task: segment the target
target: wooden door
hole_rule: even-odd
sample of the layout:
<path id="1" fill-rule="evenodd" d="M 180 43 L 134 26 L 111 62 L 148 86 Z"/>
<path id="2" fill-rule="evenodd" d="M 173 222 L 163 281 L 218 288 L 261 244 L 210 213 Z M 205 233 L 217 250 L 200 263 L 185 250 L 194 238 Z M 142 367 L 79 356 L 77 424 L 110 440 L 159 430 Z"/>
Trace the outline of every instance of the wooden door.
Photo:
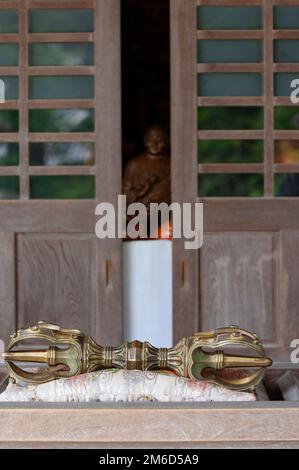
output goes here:
<path id="1" fill-rule="evenodd" d="M 255 332 L 262 338 L 269 354 L 283 367 L 290 366 L 290 342 L 299 336 L 299 291 L 298 286 L 299 238 L 299 209 L 298 190 L 299 156 L 298 150 L 299 130 L 297 120 L 298 108 L 290 101 L 291 81 L 298 77 L 299 12 L 298 2 L 279 0 L 240 1 L 236 0 L 173 0 L 172 5 L 172 99 L 174 195 L 177 201 L 204 201 L 204 244 L 199 253 L 185 252 L 180 241 L 175 249 L 175 323 L 176 339 L 183 333 L 192 334 L 195 329 L 210 330 L 223 325 L 237 324 Z M 187 262 L 189 271 L 186 285 L 181 284 L 181 266 Z"/>
<path id="2" fill-rule="evenodd" d="M 97 203 L 104 201 L 115 203 L 121 191 L 120 110 L 120 5 L 118 0 L 12 0 L 0 2 L 0 75 L 6 84 L 6 102 L 0 105 L 0 151 L 2 158 L 0 169 L 0 318 L 1 338 L 6 339 L 16 328 L 44 320 L 64 326 L 82 329 L 104 344 L 116 344 L 121 341 L 122 331 L 121 298 L 121 242 L 95 239 L 95 208 Z"/>

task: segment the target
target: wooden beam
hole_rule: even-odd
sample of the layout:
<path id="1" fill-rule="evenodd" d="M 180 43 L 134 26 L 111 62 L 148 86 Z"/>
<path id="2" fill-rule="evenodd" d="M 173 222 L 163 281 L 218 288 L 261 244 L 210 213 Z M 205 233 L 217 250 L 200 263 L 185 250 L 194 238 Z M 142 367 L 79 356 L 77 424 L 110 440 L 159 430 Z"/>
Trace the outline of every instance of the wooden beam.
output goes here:
<path id="1" fill-rule="evenodd" d="M 0 76 L 18 76 L 20 73 L 20 67 L 14 66 L 0 66 Z"/>
<path id="2" fill-rule="evenodd" d="M 20 69 L 19 82 L 19 127 L 20 125 L 19 134 L 19 144 L 20 166 L 20 199 L 25 200 L 29 199 L 29 152 L 28 139 L 29 127 L 28 104 L 29 88 L 27 71 L 27 67 L 29 55 L 28 50 L 28 0 L 23 0 L 20 6 L 19 13 L 19 31 L 21 40 L 19 50 L 19 65 Z"/>
<path id="3" fill-rule="evenodd" d="M 95 166 L 79 165 L 77 166 L 31 166 L 29 170 L 30 175 L 46 176 L 68 175 L 77 175 L 81 176 L 86 175 L 95 175 Z M 0 169 L 0 175 L 1 173 L 1 167 Z"/>
<path id="4" fill-rule="evenodd" d="M 206 30 L 202 29 L 197 31 L 197 39 L 200 40 L 246 40 L 248 39 L 261 40 L 263 39 L 263 30 L 246 30 L 242 29 L 238 30 L 231 30 L 233 29 L 223 30 L 220 29 L 216 30 Z"/>
<path id="5" fill-rule="evenodd" d="M 28 42 L 31 43 L 73 43 L 90 42 L 94 42 L 94 33 L 77 32 L 79 33 L 32 33 L 28 35 Z"/>
<path id="6" fill-rule="evenodd" d="M 266 197 L 271 197 L 274 193 L 274 173 L 273 169 L 274 147 L 274 140 L 273 136 L 274 126 L 274 111 L 273 107 L 274 87 L 274 79 L 273 68 L 274 54 L 272 30 L 273 26 L 273 9 L 272 2 L 268 0 L 264 0 L 264 80 L 264 161 L 265 165 L 264 186 L 264 192 Z"/>
<path id="7" fill-rule="evenodd" d="M 95 5 L 95 0 L 38 0 L 29 0 L 28 4 L 28 8 L 33 9 L 93 9 Z"/>
<path id="8" fill-rule="evenodd" d="M 274 139 L 277 140 L 299 140 L 299 131 L 297 130 L 277 130 L 275 131 L 274 132 Z"/>
<path id="9" fill-rule="evenodd" d="M 96 79 L 98 83 L 95 90 L 95 100 L 96 104 L 95 117 L 96 127 L 95 131 L 96 137 L 96 199 L 97 203 L 105 201 L 117 208 L 118 196 L 122 191 L 122 163 L 121 138 L 121 2 L 117 0 L 97 0 L 95 11 L 95 57 Z M 122 285 L 122 240 L 96 240 L 96 305 L 94 314 L 95 338 L 102 344 L 119 344 L 123 338 Z M 107 265 L 111 266 L 109 280 L 107 280 Z"/>
<path id="10" fill-rule="evenodd" d="M 195 203 L 198 194 L 197 157 L 197 79 L 196 46 L 197 27 L 196 22 L 196 0 L 170 0 L 171 16 L 171 141 L 172 201 L 180 203 L 188 202 Z M 173 243 L 173 318 L 174 344 L 180 337 L 189 335 L 200 330 L 198 263 L 198 251 L 186 250 L 183 239 L 175 239 Z"/>
<path id="11" fill-rule="evenodd" d="M 293 29 L 295 30 L 273 30 L 273 38 L 276 39 L 299 39 L 299 30 L 297 29 Z M 298 3 L 297 1 L 297 6 L 299 6 Z"/>
<path id="12" fill-rule="evenodd" d="M 22 2 L 22 0 L 6 1 L 4 0 L 0 2 L 0 10 L 16 10 Z"/>
<path id="13" fill-rule="evenodd" d="M 12 142 L 18 142 L 19 140 L 19 133 L 6 133 L 2 132 L 4 133 L 0 133 L 0 141 L 3 142 L 7 143 Z"/>
<path id="14" fill-rule="evenodd" d="M 69 133 L 65 132 L 57 133 L 43 133 L 29 133 L 29 142 L 91 142 L 95 141 L 96 137 L 96 133 Z"/>
<path id="15" fill-rule="evenodd" d="M 193 448 L 197 449 L 208 448 L 299 448 L 299 408 L 297 403 L 287 402 L 233 403 L 229 403 L 133 404 L 115 404 L 111 405 L 102 403 L 77 404 L 23 403 L 17 406 L 10 403 L 0 404 L 0 421 L 6 425 L 0 427 L 0 447 L 5 448 L 82 448 L 156 448 Z"/>
<path id="16" fill-rule="evenodd" d="M 294 106 L 294 104 L 290 99 L 290 97 L 275 97 L 274 96 L 273 101 L 274 106 Z"/>
<path id="17" fill-rule="evenodd" d="M 95 99 L 90 99 L 66 100 L 68 99 L 52 100 L 46 99 L 44 100 L 29 100 L 28 105 L 29 103 L 29 109 L 91 109 L 95 107 Z M 0 107 L 1 110 L 1 104 Z"/>
<path id="18" fill-rule="evenodd" d="M 16 176 L 20 175 L 20 167 L 18 166 L 0 166 L 0 176 Z M 1 137 L 0 135 L 0 139 L 1 141 Z"/>
<path id="19" fill-rule="evenodd" d="M 298 73 L 299 71 L 299 63 L 274 63 L 273 66 L 273 72 L 284 73 Z"/>
<path id="20" fill-rule="evenodd" d="M 200 6 L 258 6 L 262 5 L 263 0 L 197 0 L 197 5 Z"/>
<path id="21" fill-rule="evenodd" d="M 0 103 L 0 109 L 14 109 L 18 110 L 20 104 L 19 100 L 6 100 L 5 103 Z M 0 133 L 0 141 L 2 138 L 2 133 Z"/>
<path id="22" fill-rule="evenodd" d="M 263 106 L 264 102 L 263 97 L 246 97 L 242 96 L 238 97 L 232 97 L 228 96 L 224 97 L 204 97 L 202 96 L 197 99 L 198 106 Z"/>
<path id="23" fill-rule="evenodd" d="M 77 75 L 75 76 L 82 75 L 94 75 L 96 69 L 92 66 L 32 66 L 28 68 L 28 74 L 31 76 L 54 76 Z M 1 73 L 1 68 L 0 71 Z"/>
<path id="24" fill-rule="evenodd" d="M 20 42 L 20 36 L 19 34 L 11 33 L 4 33 L 0 34 L 0 43 L 16 43 Z M 1 6 L 0 8 L 1 11 Z M 1 5 L 1 1 L 0 4 Z"/>
<path id="25" fill-rule="evenodd" d="M 206 174 L 247 174 L 264 173 L 264 164 L 248 164 L 242 163 L 238 164 L 220 163 L 213 164 L 198 164 L 198 172 L 201 174 L 205 173 Z"/>
<path id="26" fill-rule="evenodd" d="M 298 4 L 298 0 L 271 0 L 273 5 L 275 5 L 280 6 L 278 5 L 285 6 L 299 6 Z"/>
<path id="27" fill-rule="evenodd" d="M 290 164 L 276 164 L 274 165 L 274 169 L 275 173 L 281 173 L 279 174 L 290 173 L 299 173 L 299 160 L 298 163 Z"/>
<path id="28" fill-rule="evenodd" d="M 204 131 L 198 131 L 198 139 L 201 140 L 263 140 L 264 136 L 264 131 L 260 130 L 208 130 Z"/>
<path id="29" fill-rule="evenodd" d="M 263 73 L 264 67 L 263 63 L 202 63 L 198 64 L 197 71 L 199 73 L 255 73 Z"/>

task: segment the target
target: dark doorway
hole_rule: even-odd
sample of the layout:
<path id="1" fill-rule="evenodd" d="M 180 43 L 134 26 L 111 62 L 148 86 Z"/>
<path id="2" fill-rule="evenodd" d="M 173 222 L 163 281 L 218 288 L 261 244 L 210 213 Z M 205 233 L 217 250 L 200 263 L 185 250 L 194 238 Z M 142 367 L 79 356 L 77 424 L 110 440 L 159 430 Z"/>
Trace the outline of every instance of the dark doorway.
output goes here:
<path id="1" fill-rule="evenodd" d="M 155 124 L 161 125 L 169 135 L 170 124 L 170 0 L 121 0 L 122 12 L 122 100 L 123 164 L 124 168 L 130 158 L 137 155 L 142 149 L 142 138 L 146 127 Z"/>

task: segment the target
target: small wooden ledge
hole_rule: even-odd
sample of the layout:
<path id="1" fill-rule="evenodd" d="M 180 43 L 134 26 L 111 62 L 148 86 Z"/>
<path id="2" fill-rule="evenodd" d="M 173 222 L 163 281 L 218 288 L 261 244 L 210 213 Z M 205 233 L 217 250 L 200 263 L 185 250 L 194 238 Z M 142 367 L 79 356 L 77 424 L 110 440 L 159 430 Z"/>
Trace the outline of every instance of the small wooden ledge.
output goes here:
<path id="1" fill-rule="evenodd" d="M 141 447 L 145 448 L 166 447 L 171 448 L 236 447 L 268 447 L 299 448 L 299 403 L 273 402 L 255 403 L 147 404 L 25 404 L 6 403 L 0 404 L 0 448 L 7 448 L 73 448 L 126 448 Z"/>

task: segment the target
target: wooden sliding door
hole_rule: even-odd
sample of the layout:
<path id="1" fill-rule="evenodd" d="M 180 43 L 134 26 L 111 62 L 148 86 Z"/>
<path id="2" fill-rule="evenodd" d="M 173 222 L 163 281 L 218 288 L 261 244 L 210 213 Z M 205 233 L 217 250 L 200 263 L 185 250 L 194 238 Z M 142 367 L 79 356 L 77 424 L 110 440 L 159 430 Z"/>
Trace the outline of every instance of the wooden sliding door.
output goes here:
<path id="1" fill-rule="evenodd" d="M 182 332 L 190 334 L 196 329 L 207 330 L 230 324 L 237 324 L 255 332 L 262 338 L 269 353 L 283 368 L 290 365 L 290 342 L 299 336 L 299 287 L 298 266 L 299 258 L 299 133 L 298 106 L 291 101 L 290 96 L 294 86 L 293 80 L 298 79 L 299 39 L 299 5 L 297 1 L 271 0 L 240 1 L 236 0 L 172 0 L 172 119 L 173 189 L 175 201 L 204 201 L 204 244 L 200 252 L 185 252 L 180 242 L 176 244 L 174 261 L 175 321 L 176 340 Z"/>
<path id="2" fill-rule="evenodd" d="M 104 201 L 116 203 L 121 190 L 120 95 L 120 0 L 13 0 L 0 2 L 0 77 L 5 83 L 5 101 L 0 108 L 0 337 L 4 339 L 18 327 L 33 324 L 42 319 L 68 327 L 79 328 L 92 335 L 104 344 L 118 344 L 122 339 L 121 290 L 121 242 L 95 239 L 95 208 L 97 203 Z"/>

